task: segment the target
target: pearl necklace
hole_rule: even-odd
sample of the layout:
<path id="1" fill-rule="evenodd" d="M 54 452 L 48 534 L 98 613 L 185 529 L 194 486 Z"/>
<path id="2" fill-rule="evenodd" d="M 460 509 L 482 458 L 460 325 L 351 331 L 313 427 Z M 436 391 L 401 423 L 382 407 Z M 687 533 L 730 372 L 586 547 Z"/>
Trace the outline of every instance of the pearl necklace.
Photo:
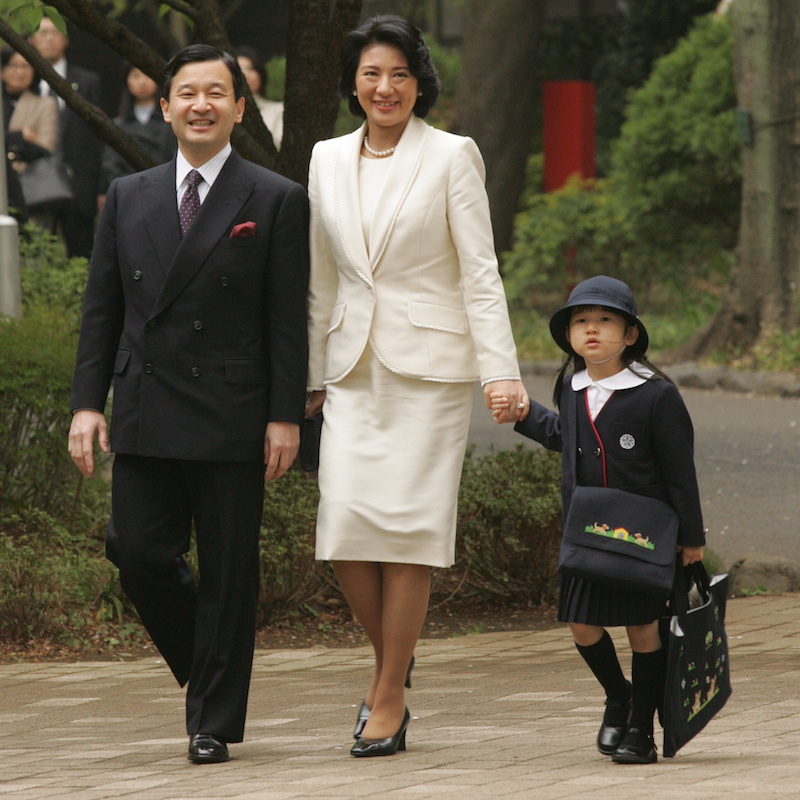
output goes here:
<path id="1" fill-rule="evenodd" d="M 367 151 L 371 155 L 376 158 L 382 158 L 390 156 L 395 152 L 397 146 L 394 146 L 385 150 L 378 151 L 373 149 L 369 146 L 367 136 L 365 136 L 363 142 L 363 146 Z"/>

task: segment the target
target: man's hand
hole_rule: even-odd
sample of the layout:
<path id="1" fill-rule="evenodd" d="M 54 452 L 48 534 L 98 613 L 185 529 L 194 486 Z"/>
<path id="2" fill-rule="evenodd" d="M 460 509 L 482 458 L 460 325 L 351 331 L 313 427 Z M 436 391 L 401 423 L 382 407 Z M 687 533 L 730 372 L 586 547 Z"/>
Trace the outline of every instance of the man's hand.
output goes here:
<path id="1" fill-rule="evenodd" d="M 264 447 L 264 459 L 266 466 L 265 481 L 275 480 L 281 477 L 294 461 L 299 449 L 299 425 L 285 422 L 270 422 L 267 426 Z"/>
<path id="2" fill-rule="evenodd" d="M 97 437 L 100 449 L 105 453 L 109 452 L 108 430 L 104 415 L 99 411 L 87 409 L 76 411 L 73 416 L 70 428 L 68 442 L 68 450 L 71 457 L 82 474 L 87 477 L 92 477 L 94 470 L 94 462 L 93 445 L 95 437 Z"/>

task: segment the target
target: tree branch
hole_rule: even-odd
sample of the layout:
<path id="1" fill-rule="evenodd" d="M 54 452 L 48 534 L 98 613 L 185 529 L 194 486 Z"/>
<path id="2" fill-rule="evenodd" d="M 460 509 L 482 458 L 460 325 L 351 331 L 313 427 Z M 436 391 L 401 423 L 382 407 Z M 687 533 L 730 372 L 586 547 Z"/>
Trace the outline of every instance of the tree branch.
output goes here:
<path id="1" fill-rule="evenodd" d="M 145 42 L 120 23 L 106 16 L 92 3 L 87 0 L 50 0 L 49 4 L 78 27 L 106 44 L 131 63 L 134 64 L 160 85 L 166 61 Z"/>
<path id="2" fill-rule="evenodd" d="M 113 122 L 103 111 L 83 97 L 42 58 L 32 44 L 15 32 L 4 20 L 0 19 L 0 36 L 28 61 L 75 113 L 90 124 L 99 137 L 115 149 L 137 170 L 146 169 L 156 164 L 133 139 L 116 126 Z"/>
<path id="3" fill-rule="evenodd" d="M 193 22 L 197 23 L 198 19 L 196 10 L 192 8 L 190 2 L 183 2 L 183 0 L 159 0 L 159 3 L 170 7 L 178 13 L 185 15 L 190 18 Z"/>

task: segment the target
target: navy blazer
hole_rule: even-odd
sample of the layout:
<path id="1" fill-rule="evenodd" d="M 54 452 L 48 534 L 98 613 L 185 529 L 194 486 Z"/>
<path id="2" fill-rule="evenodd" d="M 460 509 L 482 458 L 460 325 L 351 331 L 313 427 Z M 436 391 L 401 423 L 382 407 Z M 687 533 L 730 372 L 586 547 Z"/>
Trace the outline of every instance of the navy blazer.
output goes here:
<path id="1" fill-rule="evenodd" d="M 307 196 L 302 186 L 231 153 L 204 201 L 190 230 L 181 240 L 175 186 L 175 161 L 113 181 L 99 225 L 88 280 L 72 393 L 72 407 L 103 410 L 112 376 L 114 384 L 110 447 L 114 452 L 156 457 L 221 461 L 263 460 L 264 435 L 268 421 L 301 422 L 304 409 L 307 356 L 306 293 L 308 274 Z M 233 227 L 245 222 L 255 222 L 254 236 L 230 237 Z"/>
<path id="2" fill-rule="evenodd" d="M 677 388 L 667 380 L 653 379 L 633 388 L 615 391 L 594 421 L 605 448 L 608 487 L 657 498 L 668 503 L 677 512 L 680 521 L 678 543 L 687 546 L 703 546 L 705 539 L 694 460 L 693 429 L 690 417 Z M 562 385 L 560 414 L 532 401 L 528 418 L 515 424 L 515 430 L 549 449 L 562 452 L 562 496 L 565 520 L 568 514 L 577 468 L 578 448 L 576 432 L 578 401 L 582 402 L 586 392 L 574 392 L 568 377 Z M 634 447 L 622 447 L 623 436 L 625 442 L 635 441 Z"/>

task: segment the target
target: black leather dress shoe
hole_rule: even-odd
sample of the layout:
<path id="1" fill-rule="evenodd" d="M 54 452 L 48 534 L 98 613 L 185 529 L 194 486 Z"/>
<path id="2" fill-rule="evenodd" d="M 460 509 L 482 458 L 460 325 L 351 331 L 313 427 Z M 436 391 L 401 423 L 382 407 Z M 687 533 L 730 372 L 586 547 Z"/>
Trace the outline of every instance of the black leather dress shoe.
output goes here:
<path id="1" fill-rule="evenodd" d="M 598 731 L 596 743 L 598 751 L 605 755 L 612 755 L 620 745 L 628 729 L 628 722 L 630 715 L 630 700 L 622 702 L 607 700 L 603 723 Z"/>
<path id="2" fill-rule="evenodd" d="M 613 762 L 628 764 L 648 764 L 657 762 L 657 753 L 652 734 L 645 733 L 636 728 L 632 727 L 628 731 L 619 747 L 611 756 Z"/>
<path id="3" fill-rule="evenodd" d="M 230 758 L 226 742 L 213 735 L 200 733 L 191 735 L 187 758 L 194 763 L 198 764 L 227 762 Z"/>

